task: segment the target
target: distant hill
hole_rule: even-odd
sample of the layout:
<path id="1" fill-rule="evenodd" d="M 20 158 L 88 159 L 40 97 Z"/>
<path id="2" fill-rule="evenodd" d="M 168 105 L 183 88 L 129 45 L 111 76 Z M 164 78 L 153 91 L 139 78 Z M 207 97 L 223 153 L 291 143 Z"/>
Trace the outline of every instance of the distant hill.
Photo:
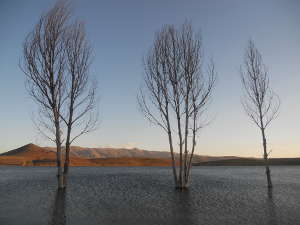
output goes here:
<path id="1" fill-rule="evenodd" d="M 90 159 L 99 158 L 145 158 L 170 159 L 170 152 L 166 151 L 152 151 L 135 148 L 131 149 L 121 148 L 91 148 L 75 146 L 71 147 L 70 155 L 74 157 L 86 158 Z M 211 161 L 240 158 L 233 156 L 222 156 L 218 157 L 214 156 L 203 156 L 194 154 L 193 160 L 195 163 Z M 56 149 L 52 147 L 46 147 L 44 148 L 50 151 L 56 151 Z M 176 154 L 177 159 L 179 156 L 179 154 Z"/>
<path id="2" fill-rule="evenodd" d="M 131 151 L 127 149 L 97 149 L 76 147 L 72 147 L 70 156 L 71 166 L 171 166 L 171 160 L 166 156 L 161 158 L 158 156 L 168 154 L 167 152 L 163 152 L 156 155 L 152 153 L 147 154 L 147 151 L 135 149 Z M 19 148 L 9 151 L 0 155 L 0 165 L 9 165 L 32 166 L 55 166 L 56 162 L 56 153 L 55 148 L 43 147 L 38 146 L 33 144 L 29 144 Z"/>
<path id="3" fill-rule="evenodd" d="M 23 165 L 23 166 L 27 165 L 31 166 L 32 165 L 44 164 L 45 165 L 55 164 L 56 162 L 56 152 L 50 150 L 33 144 L 28 144 L 19 148 L 0 154 L 0 165 Z M 72 157 L 71 161 L 75 162 L 79 160 L 84 162 L 87 163 L 89 162 L 84 159 L 81 159 L 76 157 Z"/>
<path id="4" fill-rule="evenodd" d="M 171 166 L 170 153 L 166 151 L 149 151 L 135 148 L 131 149 L 119 148 L 88 148 L 76 146 L 73 146 L 70 151 L 71 165 L 74 166 Z M 56 149 L 52 147 L 42 147 L 32 144 L 28 144 L 21 147 L 7 152 L 0 155 L 0 165 L 26 165 L 49 166 L 54 166 L 56 163 Z M 196 163 L 212 161 L 224 159 L 232 159 L 237 158 L 232 156 L 218 157 L 205 156 L 195 155 L 193 163 Z M 178 159 L 178 154 L 176 156 Z"/>
<path id="5" fill-rule="evenodd" d="M 150 151 L 134 148 L 135 149 L 115 148 L 87 148 L 76 146 L 72 146 L 70 154 L 71 166 L 171 166 L 170 153 L 166 151 Z M 0 165 L 47 166 L 55 166 L 56 162 L 56 149 L 51 147 L 42 147 L 32 144 L 28 144 L 0 155 Z M 193 166 L 240 166 L 263 165 L 264 163 L 262 159 L 252 158 L 246 158 L 231 156 L 219 156 L 221 157 L 208 156 L 194 155 L 193 162 Z M 270 160 L 270 165 L 300 165 L 300 158 L 274 158 Z M 178 154 L 176 154 L 176 158 L 178 158 Z"/>
<path id="6" fill-rule="evenodd" d="M 19 148 L 9 151 L 5 153 L 0 154 L 0 156 L 12 156 L 25 157 L 29 157 L 33 159 L 53 158 L 57 157 L 56 156 L 56 153 L 45 148 L 30 143 Z"/>
<path id="7" fill-rule="evenodd" d="M 19 148 L 9 151 L 0 155 L 0 165 L 20 165 L 24 166 L 29 165 L 34 165 L 33 161 L 38 160 L 52 160 L 54 161 L 56 157 L 56 153 L 43 148 L 33 144 L 29 144 Z"/>
<path id="8" fill-rule="evenodd" d="M 87 158 L 91 159 L 96 158 L 124 158 L 122 157 L 129 158 L 170 158 L 170 153 L 165 151 L 149 151 L 135 148 L 131 149 L 121 148 L 91 148 L 75 146 L 71 147 L 70 155 L 76 157 Z M 56 148 L 50 147 L 46 147 L 44 148 L 50 151 L 56 151 Z"/>

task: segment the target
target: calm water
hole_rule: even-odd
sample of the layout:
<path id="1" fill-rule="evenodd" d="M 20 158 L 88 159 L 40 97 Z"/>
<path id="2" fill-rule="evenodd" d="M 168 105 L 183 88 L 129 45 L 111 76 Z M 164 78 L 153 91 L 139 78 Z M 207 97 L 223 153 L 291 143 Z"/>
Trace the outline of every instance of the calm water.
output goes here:
<path id="1" fill-rule="evenodd" d="M 83 167 L 71 168 L 69 186 L 65 194 L 56 192 L 55 168 L 43 167 L 0 167 L 0 225 L 42 225 L 46 224 L 91 225 L 175 225 L 212 224 L 216 225 L 233 224 L 245 225 L 250 224 L 269 225 L 300 224 L 300 167 L 289 167 L 280 166 L 272 168 L 274 188 L 272 198 L 268 196 L 263 167 L 199 167 L 193 169 L 192 183 L 189 191 L 181 192 L 174 190 L 173 186 L 170 168 L 123 168 L 119 167 L 111 168 L 104 167 L 92 168 Z"/>

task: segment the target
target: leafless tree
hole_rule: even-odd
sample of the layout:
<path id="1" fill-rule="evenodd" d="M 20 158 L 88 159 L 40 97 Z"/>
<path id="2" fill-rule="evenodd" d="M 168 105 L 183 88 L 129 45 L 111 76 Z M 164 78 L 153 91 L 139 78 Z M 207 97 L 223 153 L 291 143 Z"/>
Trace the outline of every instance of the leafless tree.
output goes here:
<path id="1" fill-rule="evenodd" d="M 31 96 L 38 105 L 40 112 L 40 128 L 47 133 L 49 138 L 56 143 L 57 152 L 58 184 L 59 189 L 63 187 L 63 166 L 62 143 L 63 145 L 61 119 L 60 117 L 62 106 L 65 100 L 65 89 L 64 85 L 65 75 L 65 51 L 63 38 L 65 34 L 68 19 L 70 15 L 69 12 L 62 2 L 59 2 L 46 14 L 42 16 L 33 30 L 27 37 L 23 45 L 23 62 L 21 67 L 26 76 L 26 82 L 28 91 Z"/>
<path id="2" fill-rule="evenodd" d="M 271 174 L 268 161 L 270 153 L 267 148 L 266 133 L 266 129 L 273 120 L 277 117 L 280 105 L 280 100 L 277 94 L 271 90 L 269 83 L 269 78 L 268 71 L 266 67 L 263 63 L 262 57 L 260 53 L 256 48 L 252 40 L 250 40 L 247 47 L 245 55 L 244 64 L 241 68 L 241 78 L 245 93 L 244 98 L 242 102 L 244 109 L 246 113 L 251 119 L 260 129 L 262 137 L 263 149 L 263 156 L 265 164 L 268 187 L 272 188 Z"/>
<path id="3" fill-rule="evenodd" d="M 212 92 L 215 85 L 216 75 L 213 63 L 208 66 L 205 72 L 203 68 L 202 46 L 200 36 L 194 33 L 191 24 L 185 23 L 179 29 L 172 25 L 165 25 L 156 35 L 153 46 L 149 51 L 144 60 L 144 69 L 145 73 L 144 80 L 144 85 L 140 90 L 138 97 L 138 101 L 140 109 L 147 119 L 151 122 L 160 127 L 167 133 L 172 163 L 172 169 L 174 178 L 175 186 L 181 189 L 187 188 L 189 182 L 190 172 L 193 156 L 195 150 L 197 134 L 202 124 L 201 118 L 211 97 Z M 174 146 L 174 141 L 178 141 L 179 159 L 176 156 L 176 146 Z M 179 172 L 177 167 L 179 163 Z"/>
<path id="4" fill-rule="evenodd" d="M 66 60 L 67 70 L 66 83 L 65 87 L 67 92 L 67 100 L 65 106 L 65 113 L 61 116 L 67 128 L 66 135 L 66 157 L 64 167 L 64 184 L 66 187 L 68 171 L 70 160 L 70 147 L 74 140 L 82 135 L 94 130 L 97 126 L 97 117 L 98 119 L 96 96 L 96 83 L 91 83 L 89 72 L 89 68 L 91 61 L 91 48 L 86 38 L 84 27 L 82 23 L 77 22 L 69 27 L 65 35 Z M 71 136 L 74 129 L 77 133 Z"/>
<path id="5" fill-rule="evenodd" d="M 89 73 L 89 68 L 91 60 L 91 49 L 86 39 L 83 24 L 78 22 L 71 23 L 69 6 L 66 1 L 58 1 L 52 9 L 47 14 L 43 15 L 33 31 L 29 34 L 24 43 L 23 50 L 24 59 L 21 67 L 26 76 L 27 86 L 29 93 L 37 103 L 39 107 L 39 117 L 37 125 L 40 131 L 51 140 L 56 143 L 57 151 L 58 183 L 58 188 L 66 188 L 68 171 L 70 160 L 69 154 L 71 145 L 74 140 L 80 136 L 96 128 L 97 122 L 96 101 L 95 97 L 96 93 L 96 87 L 95 83 L 91 84 Z M 65 149 L 63 147 L 65 141 Z"/>

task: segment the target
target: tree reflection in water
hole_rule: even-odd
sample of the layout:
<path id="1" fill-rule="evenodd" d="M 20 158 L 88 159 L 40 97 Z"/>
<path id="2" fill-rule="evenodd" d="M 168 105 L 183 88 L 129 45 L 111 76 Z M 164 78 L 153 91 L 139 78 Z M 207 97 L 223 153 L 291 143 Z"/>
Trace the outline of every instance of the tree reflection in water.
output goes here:
<path id="1" fill-rule="evenodd" d="M 58 189 L 56 192 L 55 197 L 52 214 L 51 215 L 51 220 L 50 225 L 66 225 L 65 205 L 66 193 L 67 192 L 63 189 Z"/>
<path id="2" fill-rule="evenodd" d="M 276 206 L 274 202 L 273 195 L 273 190 L 272 188 L 268 188 L 268 198 L 266 200 L 267 208 L 268 212 L 267 217 L 268 215 L 268 225 L 278 225 L 277 221 L 276 210 Z"/>

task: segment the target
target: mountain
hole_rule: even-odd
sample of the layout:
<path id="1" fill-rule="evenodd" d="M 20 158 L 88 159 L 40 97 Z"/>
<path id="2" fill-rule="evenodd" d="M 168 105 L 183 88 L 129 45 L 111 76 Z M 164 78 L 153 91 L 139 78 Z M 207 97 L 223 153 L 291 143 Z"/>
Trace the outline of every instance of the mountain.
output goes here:
<path id="1" fill-rule="evenodd" d="M 113 148 L 86 148 L 77 146 L 73 146 L 71 149 L 70 156 L 71 166 L 171 166 L 170 153 L 165 151 L 150 151 L 134 148 L 135 149 Z M 47 166 L 56 166 L 56 149 L 51 147 L 42 147 L 32 144 L 28 144 L 0 155 L 0 165 Z M 198 166 L 241 166 L 264 165 L 264 161 L 262 159 L 254 158 L 247 158 L 231 156 L 219 156 L 221 157 L 208 156 L 194 155 L 193 161 L 193 165 Z M 300 165 L 300 158 L 274 158 L 269 161 L 270 165 Z M 176 158 L 178 158 L 179 154 L 176 154 Z"/>
<path id="2" fill-rule="evenodd" d="M 170 159 L 171 156 L 169 151 L 152 151 L 135 148 L 131 149 L 121 148 L 91 148 L 75 146 L 71 146 L 70 156 L 90 159 L 99 158 L 142 158 L 165 159 Z M 230 159 L 235 159 L 240 157 L 230 156 L 204 156 L 195 154 L 193 158 L 193 162 L 196 163 L 212 161 Z M 46 147 L 44 148 L 50 151 L 56 151 L 56 149 L 52 147 Z M 180 154 L 175 154 L 178 159 Z"/>
<path id="3" fill-rule="evenodd" d="M 19 148 L 0 154 L 0 165 L 21 165 L 25 166 L 30 165 L 28 166 L 44 164 L 45 165 L 51 165 L 56 163 L 56 152 L 50 150 L 30 143 Z M 75 157 L 71 157 L 74 162 L 82 160 Z"/>
<path id="4" fill-rule="evenodd" d="M 91 148 L 75 146 L 71 147 L 70 155 L 76 157 L 86 158 L 90 159 L 97 158 L 146 158 L 170 158 L 170 153 L 165 151 L 151 151 L 134 148 L 133 149 L 119 148 Z M 56 151 L 56 149 L 52 147 L 46 147 L 44 148 L 50 151 Z"/>
<path id="5" fill-rule="evenodd" d="M 51 158 L 55 158 L 56 156 L 55 152 L 52 151 L 42 147 L 30 143 L 19 148 L 9 151 L 5 153 L 0 154 L 0 156 L 14 156 L 27 158 L 36 159 Z"/>
<path id="6" fill-rule="evenodd" d="M 72 147 L 70 156 L 71 166 L 171 166 L 171 160 L 167 157 L 160 158 L 159 155 L 166 155 L 169 153 L 165 152 L 156 154 L 152 153 L 149 153 L 145 150 L 140 150 L 136 149 L 131 151 L 127 149 L 96 149 L 90 148 Z M 0 165 L 10 165 L 33 166 L 56 166 L 56 153 L 55 148 L 47 147 L 41 147 L 33 144 L 29 144 L 19 148 L 9 151 L 0 155 Z"/>
<path id="7" fill-rule="evenodd" d="M 171 166 L 170 153 L 166 151 L 149 151 L 135 148 L 131 149 L 119 148 L 88 148 L 76 146 L 72 146 L 70 153 L 71 166 Z M 0 165 L 26 165 L 49 166 L 54 166 L 56 163 L 56 149 L 52 147 L 42 147 L 32 144 L 28 144 L 21 147 L 7 152 L 0 155 Z M 217 157 L 194 155 L 193 163 L 197 163 L 227 159 L 232 159 L 237 158 L 232 156 Z M 179 158 L 178 153 L 175 158 Z"/>

